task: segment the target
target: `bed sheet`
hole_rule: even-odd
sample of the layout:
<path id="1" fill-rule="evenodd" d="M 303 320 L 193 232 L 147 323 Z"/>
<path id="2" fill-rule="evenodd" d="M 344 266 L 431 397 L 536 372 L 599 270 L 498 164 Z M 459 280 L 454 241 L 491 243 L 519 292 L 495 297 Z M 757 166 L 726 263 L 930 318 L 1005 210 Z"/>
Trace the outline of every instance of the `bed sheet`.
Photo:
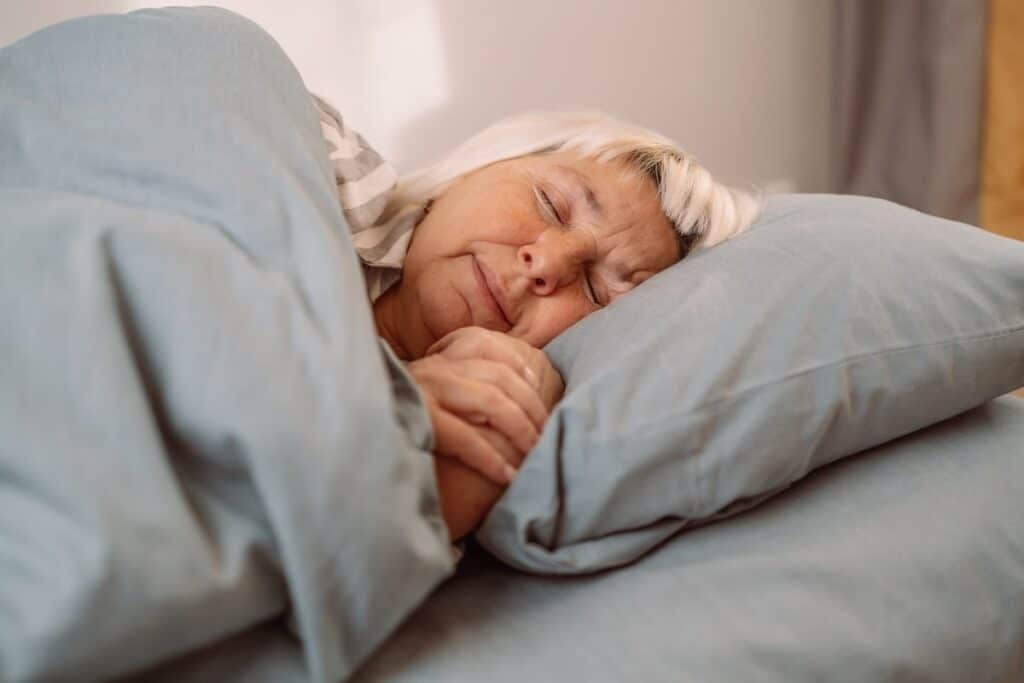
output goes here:
<path id="1" fill-rule="evenodd" d="M 733 681 L 1022 680 L 1024 669 L 1024 400 L 1006 396 L 952 419 L 818 471 L 772 501 L 740 516 L 680 534 L 631 567 L 580 578 L 531 576 L 506 568 L 473 547 L 454 578 L 445 583 L 356 674 L 354 681 L 489 681 Z M 146 680 L 305 680 L 297 645 L 276 622 L 150 673 Z"/>

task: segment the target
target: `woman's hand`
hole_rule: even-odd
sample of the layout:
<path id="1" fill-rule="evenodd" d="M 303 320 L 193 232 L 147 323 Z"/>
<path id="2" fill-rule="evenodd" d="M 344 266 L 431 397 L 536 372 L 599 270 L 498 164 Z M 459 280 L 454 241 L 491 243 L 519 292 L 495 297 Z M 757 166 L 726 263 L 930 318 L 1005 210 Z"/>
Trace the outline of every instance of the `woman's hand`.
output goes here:
<path id="1" fill-rule="evenodd" d="M 505 433 L 488 423 L 466 420 L 442 404 L 435 394 L 429 365 L 415 361 L 408 366 L 424 393 L 435 431 L 437 453 L 456 456 L 435 458 L 435 472 L 443 517 L 453 541 L 463 537 L 480 523 L 503 493 L 507 481 L 493 476 L 493 472 L 508 465 L 518 467 L 528 451 L 521 448 Z M 545 408 L 542 419 L 546 421 L 548 412 L 562 396 L 565 384 L 544 353 L 515 338 L 478 327 L 458 329 L 432 345 L 423 361 L 433 355 L 452 363 L 471 360 L 486 360 L 501 364 L 515 375 L 512 384 L 525 380 Z M 432 369 L 439 373 L 443 366 L 437 365 Z M 499 465 L 494 453 L 505 461 Z M 469 450 L 460 448 L 459 444 L 466 444 Z"/>
<path id="2" fill-rule="evenodd" d="M 443 338 L 421 359 L 408 363 L 407 367 L 423 393 L 435 432 L 435 453 L 456 459 L 499 485 L 506 485 L 514 478 L 515 469 L 536 442 L 547 418 L 548 410 L 538 391 L 538 375 L 546 377 L 550 394 L 551 379 L 541 365 L 534 363 L 535 370 L 524 360 L 521 345 L 532 348 L 505 335 L 480 328 L 463 328 Z"/>
<path id="3" fill-rule="evenodd" d="M 503 333 L 480 327 L 471 326 L 457 329 L 440 339 L 427 349 L 426 354 L 441 354 L 452 359 L 482 357 L 503 362 L 522 374 L 537 391 L 549 412 L 562 397 L 565 388 L 563 379 L 544 352 L 521 340 Z"/>

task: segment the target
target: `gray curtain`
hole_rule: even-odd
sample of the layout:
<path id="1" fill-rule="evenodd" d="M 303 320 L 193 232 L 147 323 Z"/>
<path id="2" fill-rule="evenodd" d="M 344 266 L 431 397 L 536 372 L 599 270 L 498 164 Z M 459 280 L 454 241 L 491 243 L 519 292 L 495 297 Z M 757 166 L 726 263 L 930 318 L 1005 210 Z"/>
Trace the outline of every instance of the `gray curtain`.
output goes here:
<path id="1" fill-rule="evenodd" d="M 979 176 L 983 109 L 986 0 L 836 0 L 833 16 L 834 68 L 834 185 L 838 192 L 882 197 L 929 213 L 976 224 L 978 219 Z"/>

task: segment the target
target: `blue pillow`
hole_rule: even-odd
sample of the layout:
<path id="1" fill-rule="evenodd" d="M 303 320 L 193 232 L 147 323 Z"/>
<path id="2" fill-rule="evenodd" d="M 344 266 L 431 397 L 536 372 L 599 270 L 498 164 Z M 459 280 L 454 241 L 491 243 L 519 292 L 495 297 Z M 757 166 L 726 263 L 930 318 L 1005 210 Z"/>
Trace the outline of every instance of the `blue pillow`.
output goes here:
<path id="1" fill-rule="evenodd" d="M 506 562 L 528 570 L 556 573 L 588 572 L 628 563 L 681 529 L 729 515 L 760 502 L 823 465 L 948 418 L 1024 385 L 1024 244 L 877 199 L 850 196 L 792 195 L 772 197 L 750 231 L 720 246 L 696 254 L 650 280 L 616 304 L 585 319 L 552 342 L 546 350 L 567 379 L 567 390 L 517 479 L 478 532 L 480 542 Z"/>

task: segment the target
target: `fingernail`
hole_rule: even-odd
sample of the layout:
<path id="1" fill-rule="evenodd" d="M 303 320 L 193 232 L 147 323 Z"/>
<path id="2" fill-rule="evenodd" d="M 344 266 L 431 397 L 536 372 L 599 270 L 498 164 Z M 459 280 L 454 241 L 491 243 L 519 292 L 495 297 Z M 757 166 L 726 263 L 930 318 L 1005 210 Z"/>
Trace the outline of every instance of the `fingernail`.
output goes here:
<path id="1" fill-rule="evenodd" d="M 509 465 L 506 464 L 504 470 L 504 474 L 508 484 L 511 484 L 515 479 L 517 475 L 517 470 Z"/>
<path id="2" fill-rule="evenodd" d="M 539 386 L 537 380 L 535 373 L 529 368 L 527 366 L 524 370 L 524 375 L 528 382 L 529 382 L 535 387 Z"/>

